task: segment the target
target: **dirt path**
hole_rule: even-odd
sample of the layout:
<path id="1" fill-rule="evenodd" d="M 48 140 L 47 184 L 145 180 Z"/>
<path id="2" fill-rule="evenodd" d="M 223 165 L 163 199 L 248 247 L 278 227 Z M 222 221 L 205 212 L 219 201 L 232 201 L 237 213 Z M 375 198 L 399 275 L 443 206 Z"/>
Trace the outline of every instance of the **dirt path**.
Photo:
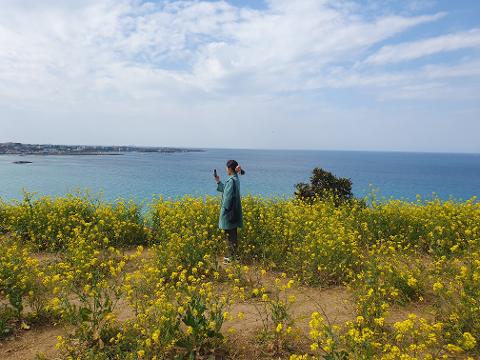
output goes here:
<path id="1" fill-rule="evenodd" d="M 60 359 L 57 350 L 54 348 L 57 341 L 56 337 L 63 334 L 64 330 L 60 325 L 56 327 L 49 327 L 33 328 L 30 330 L 23 330 L 12 337 L 0 342 L 0 359 L 5 360 L 29 360 L 34 359 L 37 354 L 45 355 L 50 360 Z"/>

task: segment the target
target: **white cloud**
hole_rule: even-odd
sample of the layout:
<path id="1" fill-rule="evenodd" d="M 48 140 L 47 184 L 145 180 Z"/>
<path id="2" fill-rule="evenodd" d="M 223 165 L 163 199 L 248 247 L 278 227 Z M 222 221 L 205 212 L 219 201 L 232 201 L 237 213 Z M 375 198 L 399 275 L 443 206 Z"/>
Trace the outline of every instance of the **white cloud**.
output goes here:
<path id="1" fill-rule="evenodd" d="M 66 96 L 73 100 L 86 91 L 99 92 L 102 97 L 124 92 L 136 98 L 147 91 L 153 94 L 156 84 L 159 97 L 181 87 L 188 87 L 187 91 L 212 91 L 232 93 L 247 91 L 262 94 L 296 90 L 313 74 L 321 73 L 327 65 L 341 61 L 348 61 L 371 46 L 413 26 L 438 19 L 442 14 L 413 17 L 387 16 L 370 22 L 329 7 L 325 1 L 270 1 L 268 10 L 259 11 L 238 8 L 223 2 L 176 1 L 163 4 L 103 0 L 98 2 L 85 1 L 83 6 L 74 7 L 57 2 L 49 2 L 46 7 L 26 7 L 32 2 L 24 1 L 17 6 L 12 1 L 0 15 L 0 77 L 3 81 L 0 92 L 9 97 L 19 95 L 29 98 Z M 102 93 L 108 85 L 112 91 L 106 95 Z M 124 74 L 133 74 L 133 80 Z"/>
<path id="2" fill-rule="evenodd" d="M 232 85 L 238 87 L 237 80 L 233 83 L 228 80 L 237 76 L 246 79 L 251 75 L 255 75 L 256 85 L 260 91 L 282 90 L 289 91 L 301 88 L 303 83 L 314 74 L 321 73 L 328 65 L 340 62 L 351 62 L 361 53 L 371 46 L 411 27 L 439 19 L 444 14 L 407 18 L 395 16 L 389 16 L 369 22 L 360 19 L 350 18 L 348 14 L 343 14 L 330 8 L 319 6 L 317 1 L 297 2 L 281 2 L 265 14 L 254 14 L 240 22 L 230 24 L 226 30 L 227 37 L 234 40 L 229 43 L 211 43 L 198 53 L 193 74 L 204 86 L 210 86 L 215 89 L 225 89 Z"/>
<path id="3" fill-rule="evenodd" d="M 461 79 L 476 77 L 480 77 L 480 60 L 475 60 L 471 61 L 466 61 L 451 65 L 426 65 L 420 68 L 400 71 L 370 71 L 361 72 L 349 69 L 336 69 L 323 78 L 310 82 L 318 86 L 338 88 L 344 88 L 355 87 L 359 88 L 366 87 L 391 88 L 400 85 L 404 85 L 420 83 L 427 81 L 444 80 L 452 78 Z"/>
<path id="4" fill-rule="evenodd" d="M 434 37 L 422 40 L 404 43 L 398 45 L 386 46 L 382 47 L 379 51 L 373 54 L 366 59 L 366 63 L 375 64 L 380 64 L 395 63 L 417 59 L 434 54 L 468 48 L 476 48 L 480 47 L 480 29 L 473 29 L 468 31 Z"/>

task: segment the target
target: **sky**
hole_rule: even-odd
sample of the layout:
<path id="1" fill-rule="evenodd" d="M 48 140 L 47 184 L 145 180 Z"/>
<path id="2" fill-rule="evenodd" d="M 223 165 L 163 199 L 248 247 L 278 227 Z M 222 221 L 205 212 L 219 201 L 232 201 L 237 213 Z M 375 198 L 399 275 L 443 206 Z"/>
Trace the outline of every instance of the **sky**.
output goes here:
<path id="1" fill-rule="evenodd" d="M 480 0 L 412 0 L 239 0 L 219 1 L 63 0 L 0 0 L 0 142 L 168 146 L 215 148 L 366 150 L 380 151 L 480 152 Z"/>

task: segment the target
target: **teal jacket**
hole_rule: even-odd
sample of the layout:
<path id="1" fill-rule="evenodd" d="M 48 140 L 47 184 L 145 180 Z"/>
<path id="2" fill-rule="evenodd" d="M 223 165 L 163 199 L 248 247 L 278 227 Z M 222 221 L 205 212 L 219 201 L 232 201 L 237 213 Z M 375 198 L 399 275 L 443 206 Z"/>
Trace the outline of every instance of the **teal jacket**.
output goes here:
<path id="1" fill-rule="evenodd" d="M 241 203 L 240 190 L 240 182 L 237 174 L 229 176 L 225 183 L 219 182 L 216 190 L 223 193 L 222 197 L 220 214 L 219 221 L 219 228 L 227 230 L 240 227 L 243 227 L 243 219 Z M 235 210 L 238 215 L 236 221 L 232 222 L 229 220 L 228 213 L 231 210 L 233 202 L 235 205 Z M 236 196 L 236 201 L 233 201 L 234 195 Z M 234 183 L 235 182 L 235 195 L 234 193 Z"/>

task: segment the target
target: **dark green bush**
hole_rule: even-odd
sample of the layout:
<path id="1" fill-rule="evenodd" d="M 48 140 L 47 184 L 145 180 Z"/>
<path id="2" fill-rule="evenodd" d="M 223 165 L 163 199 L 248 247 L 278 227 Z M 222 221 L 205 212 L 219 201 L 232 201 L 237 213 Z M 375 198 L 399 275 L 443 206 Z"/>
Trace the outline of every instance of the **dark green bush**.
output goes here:
<path id="1" fill-rule="evenodd" d="M 343 202 L 348 201 L 353 199 L 352 186 L 352 181 L 347 178 L 340 178 L 321 168 L 317 167 L 313 169 L 309 184 L 305 183 L 299 183 L 295 185 L 296 189 L 295 196 L 304 201 L 312 201 L 316 199 L 326 199 L 333 197 L 337 204 Z"/>

